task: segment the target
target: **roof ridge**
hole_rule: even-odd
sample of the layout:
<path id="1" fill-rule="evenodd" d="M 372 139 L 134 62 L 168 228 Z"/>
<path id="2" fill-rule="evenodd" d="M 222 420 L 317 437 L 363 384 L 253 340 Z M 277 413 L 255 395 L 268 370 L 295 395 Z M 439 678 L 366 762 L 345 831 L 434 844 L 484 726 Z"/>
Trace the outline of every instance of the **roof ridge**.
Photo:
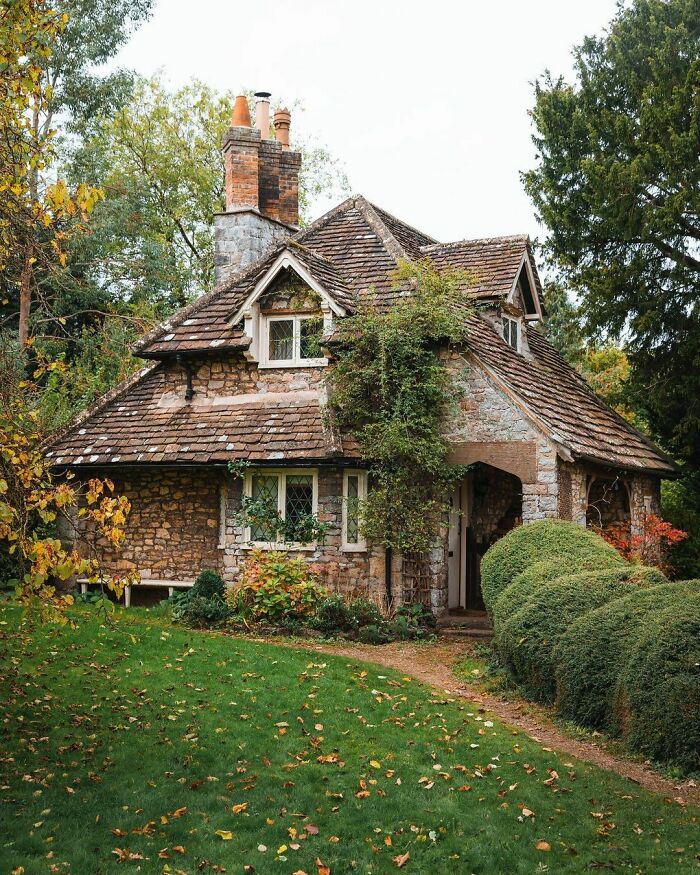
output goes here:
<path id="1" fill-rule="evenodd" d="M 387 251 L 397 263 L 402 260 L 409 260 L 409 255 L 403 247 L 398 241 L 378 214 L 372 204 L 361 195 L 357 195 L 356 198 L 357 205 L 363 217 L 372 230 L 377 236 Z"/>
<path id="2" fill-rule="evenodd" d="M 369 204 L 375 212 L 378 211 L 386 215 L 399 224 L 423 237 L 433 241 L 433 245 L 439 244 L 438 240 L 432 236 L 401 219 L 382 207 L 368 201 Z"/>
<path id="3" fill-rule="evenodd" d="M 480 244 L 501 242 L 520 241 L 529 245 L 530 239 L 528 234 L 516 234 L 514 235 L 504 235 L 492 237 L 478 238 L 466 238 L 459 240 L 432 244 L 428 246 L 421 246 L 420 250 L 429 250 L 437 248 L 447 248 L 459 246 L 467 243 Z"/>
<path id="4" fill-rule="evenodd" d="M 160 361 L 150 362 L 128 376 L 111 389 L 94 399 L 92 403 L 73 417 L 47 440 L 44 445 L 46 451 L 50 449 L 78 426 L 83 424 L 159 368 L 162 365 Z"/>

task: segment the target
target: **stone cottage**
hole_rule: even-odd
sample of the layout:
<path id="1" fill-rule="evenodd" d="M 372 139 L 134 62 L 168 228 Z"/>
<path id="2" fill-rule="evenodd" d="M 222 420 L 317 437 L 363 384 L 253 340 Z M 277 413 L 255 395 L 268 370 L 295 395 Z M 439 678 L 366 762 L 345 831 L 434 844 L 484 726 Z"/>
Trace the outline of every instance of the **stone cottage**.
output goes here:
<path id="1" fill-rule="evenodd" d="M 302 157 L 289 148 L 289 112 L 274 113 L 275 138 L 270 138 L 268 95 L 260 96 L 253 126 L 245 98 L 238 97 L 224 144 L 226 211 L 215 216 L 216 286 L 137 342 L 136 353 L 148 363 L 69 425 L 48 450 L 56 469 L 109 476 L 133 504 L 125 550 L 106 559 L 115 570 L 138 569 L 144 584 L 188 585 L 203 567 L 216 568 L 232 583 L 240 562 L 256 542 L 271 547 L 265 532 L 238 524 L 242 495 L 274 501 L 283 519 L 312 513 L 333 526 L 323 544 L 292 545 L 314 562 L 329 587 L 431 604 L 435 610 L 480 608 L 479 562 L 489 544 L 519 523 L 556 516 L 585 525 L 626 518 L 633 528 L 658 507 L 660 479 L 673 473 L 673 464 L 631 425 L 600 401 L 537 329 L 545 318 L 540 281 L 528 237 L 518 236 L 440 243 L 358 196 L 350 197 L 306 228 L 298 228 L 298 176 Z M 324 413 L 326 368 L 332 367 L 332 352 L 318 341 L 370 291 L 387 307 L 398 293 L 391 275 L 400 260 L 430 259 L 438 268 L 462 268 L 474 279 L 466 291 L 473 303 L 468 343 L 449 360 L 463 393 L 460 409 L 446 424 L 454 461 L 471 466 L 451 500 L 455 510 L 431 556 L 396 555 L 363 541 L 357 512 L 370 484 L 354 443 L 328 426 Z M 232 459 L 248 463 L 241 478 L 228 471 Z"/>

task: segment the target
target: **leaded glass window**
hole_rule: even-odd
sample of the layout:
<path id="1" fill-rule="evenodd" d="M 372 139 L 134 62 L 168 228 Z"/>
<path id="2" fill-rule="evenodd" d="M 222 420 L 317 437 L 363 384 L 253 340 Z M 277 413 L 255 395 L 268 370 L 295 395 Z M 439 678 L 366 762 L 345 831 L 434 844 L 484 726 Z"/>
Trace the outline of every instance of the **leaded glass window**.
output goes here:
<path id="1" fill-rule="evenodd" d="M 269 357 L 270 361 L 291 361 L 294 357 L 294 319 L 280 319 L 270 320 L 269 325 Z"/>
<path id="2" fill-rule="evenodd" d="M 248 505 L 246 541 L 267 544 L 280 544 L 284 539 L 290 544 L 309 544 L 313 539 L 312 528 L 317 510 L 316 505 L 316 471 L 280 471 L 260 470 L 248 473 L 245 487 Z M 285 522 L 284 532 L 267 530 L 263 522 L 258 523 L 251 517 L 256 511 L 260 512 L 268 526 L 270 518 L 276 516 Z"/>
<path id="3" fill-rule="evenodd" d="M 278 508 L 278 497 L 279 483 L 277 475 L 259 474 L 253 474 L 251 484 L 250 499 L 261 507 L 268 519 L 270 514 L 276 512 Z M 277 539 L 277 532 L 267 530 L 263 525 L 257 525 L 251 519 L 250 532 L 250 540 L 260 542 L 265 541 L 274 543 Z"/>
<path id="4" fill-rule="evenodd" d="M 348 544 L 357 544 L 359 539 L 359 475 L 348 475 L 347 480 L 347 493 L 346 500 L 347 504 L 346 515 L 346 540 Z"/>

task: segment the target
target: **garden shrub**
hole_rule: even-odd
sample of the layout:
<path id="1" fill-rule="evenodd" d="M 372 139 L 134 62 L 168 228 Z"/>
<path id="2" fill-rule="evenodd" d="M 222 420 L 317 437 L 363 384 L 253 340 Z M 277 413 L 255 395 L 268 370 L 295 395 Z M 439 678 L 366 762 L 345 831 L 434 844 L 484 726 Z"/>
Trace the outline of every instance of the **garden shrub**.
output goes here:
<path id="1" fill-rule="evenodd" d="M 225 586 L 223 579 L 220 574 L 211 569 L 203 569 L 198 575 L 190 592 L 193 597 L 200 597 L 206 599 L 210 598 L 215 595 L 223 597 Z"/>
<path id="2" fill-rule="evenodd" d="M 378 606 L 372 600 L 362 597 L 352 599 L 348 606 L 348 611 L 351 630 L 357 632 L 362 628 L 366 626 L 372 626 L 381 627 L 384 622 L 384 618 Z"/>
<path id="3" fill-rule="evenodd" d="M 561 637 L 555 654 L 557 709 L 561 716 L 580 724 L 616 733 L 618 729 L 614 715 L 614 705 L 618 680 L 630 657 L 631 652 L 651 620 L 681 593 L 692 591 L 692 584 L 665 583 L 642 590 L 636 590 L 576 619 Z"/>
<path id="4" fill-rule="evenodd" d="M 230 617 L 231 611 L 225 600 L 219 594 L 215 594 L 208 598 L 194 594 L 191 589 L 174 602 L 172 608 L 173 619 L 191 627 L 197 628 L 217 626 L 222 624 Z"/>
<path id="5" fill-rule="evenodd" d="M 502 659 L 514 676 L 535 698 L 545 701 L 553 700 L 555 692 L 555 649 L 561 636 L 578 617 L 612 600 L 628 594 L 630 586 L 649 586 L 665 581 L 664 577 L 658 569 L 624 565 L 620 568 L 586 572 L 561 577 L 540 586 L 529 598 L 524 606 L 503 623 L 495 627 L 495 641 Z"/>
<path id="6" fill-rule="evenodd" d="M 374 645 L 381 645 L 389 642 L 390 636 L 384 624 L 380 623 L 374 624 L 374 623 L 360 627 L 357 633 L 357 642 Z"/>
<path id="7" fill-rule="evenodd" d="M 193 586 L 188 590 L 176 592 L 166 601 L 172 611 L 173 620 L 195 628 L 220 625 L 230 616 L 230 610 L 223 597 L 225 586 L 222 577 L 212 569 L 203 569 L 197 577 Z"/>
<path id="8" fill-rule="evenodd" d="M 690 592 L 688 585 L 679 587 L 663 611 L 649 614 L 639 639 L 622 674 L 616 699 L 616 718 L 628 745 L 652 758 L 674 764 L 688 771 L 700 771 L 700 592 L 695 585 Z"/>
<path id="9" fill-rule="evenodd" d="M 419 604 L 399 606 L 391 618 L 385 618 L 375 603 L 362 597 L 347 602 L 340 594 L 330 596 L 319 604 L 310 625 L 325 635 L 339 634 L 365 643 L 382 644 L 392 640 L 415 640 L 429 637 L 436 624 L 436 620 L 429 608 Z"/>
<path id="10" fill-rule="evenodd" d="M 516 577 L 534 563 L 548 560 L 560 562 L 565 573 L 575 571 L 581 561 L 598 561 L 600 569 L 621 566 L 625 563 L 617 552 L 596 533 L 575 523 L 561 520 L 544 520 L 522 525 L 514 529 L 489 548 L 481 561 L 481 583 L 482 593 L 487 610 L 491 615 L 497 598 Z"/>
<path id="11" fill-rule="evenodd" d="M 320 584 L 317 577 L 302 557 L 291 558 L 287 552 L 254 549 L 242 565 L 236 585 L 227 591 L 226 599 L 232 611 L 247 620 L 275 623 L 292 618 L 310 618 L 318 605 L 328 594 Z"/>
<path id="12" fill-rule="evenodd" d="M 342 595 L 336 593 L 329 596 L 318 604 L 315 615 L 311 623 L 314 628 L 326 635 L 348 631 L 351 625 L 350 616 L 346 602 Z"/>

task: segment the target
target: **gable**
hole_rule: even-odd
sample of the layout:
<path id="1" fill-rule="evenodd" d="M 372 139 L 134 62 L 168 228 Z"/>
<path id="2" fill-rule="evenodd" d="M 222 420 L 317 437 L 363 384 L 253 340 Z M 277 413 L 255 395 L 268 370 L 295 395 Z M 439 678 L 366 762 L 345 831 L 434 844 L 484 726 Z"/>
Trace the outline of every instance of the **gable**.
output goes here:
<path id="1" fill-rule="evenodd" d="M 342 296 L 330 293 L 309 268 L 308 262 L 302 261 L 290 247 L 285 247 L 258 280 L 242 303 L 230 316 L 229 323 L 231 328 L 245 318 L 253 306 L 259 303 L 263 296 L 269 297 L 276 290 L 287 295 L 295 295 L 301 298 L 308 297 L 307 291 L 316 294 L 321 302 L 320 310 L 329 311 L 340 317 L 345 316 L 348 310 L 335 299 Z M 337 292 L 342 284 L 339 277 L 335 277 L 331 287 Z"/>

